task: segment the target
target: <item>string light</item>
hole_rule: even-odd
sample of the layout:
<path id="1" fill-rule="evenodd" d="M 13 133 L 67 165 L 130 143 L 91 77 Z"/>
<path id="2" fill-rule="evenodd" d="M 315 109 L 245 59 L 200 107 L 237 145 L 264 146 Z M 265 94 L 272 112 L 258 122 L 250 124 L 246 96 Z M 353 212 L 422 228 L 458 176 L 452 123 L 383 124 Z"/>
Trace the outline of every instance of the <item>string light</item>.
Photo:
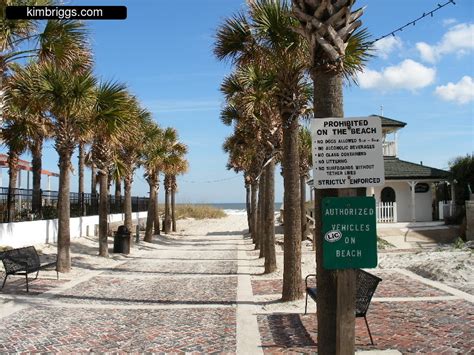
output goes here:
<path id="1" fill-rule="evenodd" d="M 430 17 L 433 17 L 434 12 L 438 11 L 447 6 L 451 4 L 455 5 L 456 3 L 452 0 L 448 0 L 446 3 L 442 4 L 438 3 L 436 8 L 432 9 L 431 11 L 425 12 L 419 17 L 415 19 L 410 21 L 404 25 L 384 35 L 377 38 L 369 43 L 369 45 L 371 45 L 378 41 L 379 41 L 391 35 L 393 35 L 393 36 L 398 32 L 402 32 L 404 28 L 409 27 L 407 26 L 413 25 L 413 26 L 419 21 L 430 15 Z"/>

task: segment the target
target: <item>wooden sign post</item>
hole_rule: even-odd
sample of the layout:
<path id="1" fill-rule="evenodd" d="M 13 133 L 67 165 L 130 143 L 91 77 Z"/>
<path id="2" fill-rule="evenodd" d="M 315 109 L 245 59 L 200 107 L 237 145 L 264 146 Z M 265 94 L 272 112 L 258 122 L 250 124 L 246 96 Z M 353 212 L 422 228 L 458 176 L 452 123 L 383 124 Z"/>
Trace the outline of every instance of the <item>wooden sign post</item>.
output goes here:
<path id="1" fill-rule="evenodd" d="M 384 185 L 384 175 L 381 120 L 377 117 L 361 117 L 359 118 L 337 118 L 315 119 L 311 122 L 313 162 L 313 180 L 315 189 L 338 189 L 338 197 L 327 197 L 323 199 L 320 217 L 322 221 L 323 253 L 323 269 L 336 271 L 336 354 L 353 354 L 355 350 L 355 328 L 356 268 L 377 267 L 375 200 L 371 197 L 357 197 L 357 188 Z"/>

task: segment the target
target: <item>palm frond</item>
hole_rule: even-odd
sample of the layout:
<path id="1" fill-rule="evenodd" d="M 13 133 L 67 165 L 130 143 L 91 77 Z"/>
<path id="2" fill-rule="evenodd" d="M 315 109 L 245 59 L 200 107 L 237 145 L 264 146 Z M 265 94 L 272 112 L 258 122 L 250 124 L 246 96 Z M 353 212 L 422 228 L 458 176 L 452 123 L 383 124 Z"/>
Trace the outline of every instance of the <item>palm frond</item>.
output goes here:
<path id="1" fill-rule="evenodd" d="M 243 57 L 248 47 L 250 47 L 253 42 L 252 34 L 247 20 L 244 14 L 240 12 L 229 18 L 218 28 L 215 40 L 214 51 L 215 56 L 220 60 L 227 59 L 237 61 Z"/>
<path id="2" fill-rule="evenodd" d="M 365 28 L 356 32 L 349 38 L 346 53 L 343 59 L 343 74 L 346 80 L 346 82 L 350 84 L 352 82 L 358 85 L 357 80 L 357 74 L 363 70 L 368 60 L 374 56 L 372 50 L 373 50 L 373 46 L 369 40 L 370 36 L 369 31 Z"/>
<path id="3" fill-rule="evenodd" d="M 52 61 L 61 66 L 65 66 L 77 70 L 89 70 L 92 64 L 91 50 L 88 40 L 89 32 L 84 23 L 76 20 L 49 20 L 46 25 L 43 32 L 39 36 L 38 42 L 40 46 L 39 55 L 40 60 L 47 61 Z"/>

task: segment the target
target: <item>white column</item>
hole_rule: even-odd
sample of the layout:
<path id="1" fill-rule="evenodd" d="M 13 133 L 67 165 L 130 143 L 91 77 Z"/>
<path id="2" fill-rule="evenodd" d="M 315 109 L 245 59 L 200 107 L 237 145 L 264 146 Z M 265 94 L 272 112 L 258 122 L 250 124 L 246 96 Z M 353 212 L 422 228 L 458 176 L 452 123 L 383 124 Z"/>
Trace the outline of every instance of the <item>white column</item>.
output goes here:
<path id="1" fill-rule="evenodd" d="M 375 198 L 375 189 L 374 187 L 370 187 L 368 190 L 369 194 L 368 196 L 374 196 Z"/>
<path id="2" fill-rule="evenodd" d="M 395 143 L 394 152 L 395 157 L 399 156 L 398 155 L 398 133 L 399 132 L 395 131 L 394 136 L 395 138 L 394 139 Z"/>
<path id="3" fill-rule="evenodd" d="M 17 188 L 21 188 L 21 178 L 22 174 L 21 173 L 21 169 L 18 170 L 17 184 Z"/>
<path id="4" fill-rule="evenodd" d="M 411 220 L 412 222 L 416 222 L 416 213 L 415 194 L 415 187 L 417 183 L 417 181 L 409 181 L 408 183 L 410 187 L 411 193 Z"/>
<path id="5" fill-rule="evenodd" d="M 31 171 L 27 170 L 27 188 L 29 191 L 30 187 L 30 172 Z"/>

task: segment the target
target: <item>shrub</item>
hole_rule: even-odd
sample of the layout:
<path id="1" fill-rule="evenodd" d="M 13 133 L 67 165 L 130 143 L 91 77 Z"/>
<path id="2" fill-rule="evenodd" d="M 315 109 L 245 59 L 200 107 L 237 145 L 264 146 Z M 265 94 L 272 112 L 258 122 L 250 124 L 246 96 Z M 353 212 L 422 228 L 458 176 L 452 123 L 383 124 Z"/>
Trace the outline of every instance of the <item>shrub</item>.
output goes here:
<path id="1" fill-rule="evenodd" d="M 185 218 L 206 219 L 221 218 L 226 217 L 225 212 L 221 209 L 216 208 L 212 206 L 206 205 L 194 205 L 191 204 L 187 205 L 176 205 L 176 218 L 179 219 Z"/>
<path id="2" fill-rule="evenodd" d="M 387 241 L 379 237 L 377 237 L 377 248 L 381 250 L 382 250 L 388 249 L 395 248 L 395 246 Z"/>

